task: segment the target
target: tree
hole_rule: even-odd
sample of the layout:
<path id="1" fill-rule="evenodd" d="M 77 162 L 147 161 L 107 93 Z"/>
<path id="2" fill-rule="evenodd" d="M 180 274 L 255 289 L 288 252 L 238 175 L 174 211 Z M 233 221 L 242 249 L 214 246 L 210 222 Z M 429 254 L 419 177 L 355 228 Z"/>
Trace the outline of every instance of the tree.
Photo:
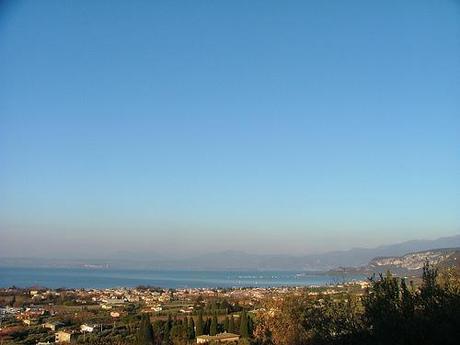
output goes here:
<path id="1" fill-rule="evenodd" d="M 144 314 L 142 317 L 137 337 L 137 344 L 140 345 L 153 345 L 154 341 L 153 327 L 150 321 L 149 316 Z"/>
<path id="2" fill-rule="evenodd" d="M 242 313 L 241 311 L 240 324 L 240 334 L 242 338 L 247 338 L 249 337 L 248 320 L 247 315 L 245 311 L 243 311 Z"/>
<path id="3" fill-rule="evenodd" d="M 153 330 L 154 334 L 155 344 L 161 344 L 162 341 L 164 337 L 165 326 L 166 322 L 162 320 L 155 320 L 153 323 Z"/>
<path id="4" fill-rule="evenodd" d="M 171 342 L 171 339 L 170 334 L 171 336 L 171 331 L 173 324 L 172 318 L 170 314 L 168 315 L 168 319 L 165 323 L 164 321 L 163 332 L 163 343 L 168 344 L 172 343 Z"/>
<path id="5" fill-rule="evenodd" d="M 209 335 L 210 332 L 211 320 L 210 318 L 207 318 L 205 324 L 203 333 L 207 335 Z"/>
<path id="6" fill-rule="evenodd" d="M 228 328 L 228 332 L 230 333 L 234 333 L 235 331 L 235 327 L 233 315 L 230 315 Z"/>
<path id="7" fill-rule="evenodd" d="M 402 340 L 400 336 L 402 333 L 402 322 L 400 292 L 400 282 L 398 278 L 392 276 L 390 272 L 387 272 L 386 276 L 379 274 L 380 280 L 371 279 L 371 287 L 367 295 L 363 297 L 363 303 L 365 310 L 364 319 L 367 327 L 371 332 L 371 336 L 377 339 L 387 339 L 397 345 Z"/>
<path id="8" fill-rule="evenodd" d="M 370 344 L 381 345 L 456 345 L 460 337 L 460 278 L 451 272 L 440 279 L 437 270 L 427 263 L 423 270 L 423 280 L 420 287 L 416 288 L 413 283 L 407 284 L 405 280 L 388 274 L 370 278 L 370 286 L 362 298 L 352 295 L 341 295 L 312 297 L 308 293 L 287 295 L 281 299 L 267 300 L 264 306 L 265 312 L 258 314 L 254 336 L 257 344 L 266 345 L 299 345 L 303 344 L 316 345 L 366 345 Z M 240 318 L 240 331 L 242 338 L 246 340 L 244 326 L 247 317 L 249 335 L 251 335 L 251 319 L 243 312 Z"/>
<path id="9" fill-rule="evenodd" d="M 321 298 L 311 303 L 306 309 L 302 317 L 304 328 L 312 339 L 314 344 L 338 344 L 346 343 L 359 344 L 355 336 L 361 329 L 360 315 L 357 311 L 357 304 L 355 299 L 351 296 L 347 296 L 343 299 L 339 299 L 328 296 L 321 296 Z M 348 341 L 351 337 L 354 341 Z"/>
<path id="10" fill-rule="evenodd" d="M 196 331 L 195 329 L 196 336 L 198 336 L 203 335 L 204 327 L 203 319 L 203 315 L 201 311 L 200 311 L 198 315 L 198 317 L 196 325 Z"/>
<path id="11" fill-rule="evenodd" d="M 235 332 L 239 332 L 241 319 L 240 315 L 236 315 L 238 316 L 234 319 L 234 330 Z"/>
<path id="12" fill-rule="evenodd" d="M 188 336 L 186 327 L 184 325 L 179 322 L 178 322 L 173 325 L 173 326 L 171 330 L 171 337 L 170 335 L 171 340 L 174 345 L 179 345 L 186 344 L 188 340 Z"/>
<path id="13" fill-rule="evenodd" d="M 217 334 L 217 328 L 218 324 L 217 317 L 216 313 L 214 313 L 210 326 L 210 335 L 213 336 Z"/>
<path id="14" fill-rule="evenodd" d="M 189 340 L 193 340 L 195 337 L 195 326 L 194 322 L 193 317 L 191 317 L 188 319 L 187 326 L 187 330 L 188 338 Z"/>
<path id="15" fill-rule="evenodd" d="M 306 293 L 299 296 L 291 295 L 286 295 L 283 299 L 271 300 L 266 301 L 265 308 L 268 312 L 258 315 L 256 327 L 254 331 L 254 335 L 258 343 L 264 344 L 287 345 L 292 345 L 309 344 L 310 338 L 303 324 L 303 316 L 306 309 L 310 307 L 310 297 Z"/>
<path id="16" fill-rule="evenodd" d="M 229 332 L 229 320 L 228 316 L 226 316 L 224 322 L 223 327 L 224 331 Z"/>
<path id="17" fill-rule="evenodd" d="M 253 332 L 254 325 L 253 322 L 252 318 L 249 315 L 248 318 L 248 330 L 249 336 L 252 336 Z"/>
<path id="18" fill-rule="evenodd" d="M 422 286 L 417 290 L 413 286 L 409 289 L 403 279 L 395 278 L 388 274 L 384 277 L 380 275 L 380 280 L 371 280 L 371 286 L 367 295 L 363 300 L 364 310 L 364 320 L 366 324 L 366 330 L 372 338 L 377 340 L 376 344 L 402 344 L 406 345 L 419 344 L 456 344 L 460 336 L 460 294 L 440 285 L 438 281 L 438 271 L 426 262 L 423 268 Z"/>

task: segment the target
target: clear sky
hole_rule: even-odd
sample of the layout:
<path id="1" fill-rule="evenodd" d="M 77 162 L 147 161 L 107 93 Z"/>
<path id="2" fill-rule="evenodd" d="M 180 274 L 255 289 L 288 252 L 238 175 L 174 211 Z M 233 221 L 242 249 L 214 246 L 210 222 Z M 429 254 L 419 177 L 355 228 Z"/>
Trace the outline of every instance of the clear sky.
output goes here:
<path id="1" fill-rule="evenodd" d="M 69 255 L 102 255 L 119 250 L 148 251 L 153 254 L 198 253 L 231 249 L 262 253 L 309 253 L 449 235 L 460 233 L 460 2 L 447 0 L 379 1 L 250 1 L 246 0 L 180 1 L 17 1 L 0 1 L 0 256 Z"/>

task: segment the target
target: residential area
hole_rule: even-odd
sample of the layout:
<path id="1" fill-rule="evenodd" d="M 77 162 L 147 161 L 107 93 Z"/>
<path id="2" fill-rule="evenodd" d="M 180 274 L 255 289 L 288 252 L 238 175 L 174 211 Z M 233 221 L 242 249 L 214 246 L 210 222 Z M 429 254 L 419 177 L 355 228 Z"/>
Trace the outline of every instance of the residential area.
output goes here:
<path id="1" fill-rule="evenodd" d="M 19 288 L 15 287 L 0 289 L 0 343 L 36 345 L 70 343 L 93 344 L 115 344 L 136 343 L 143 319 L 148 318 L 154 335 L 160 343 L 180 344 L 201 343 L 233 343 L 244 342 L 253 337 L 257 315 L 269 312 L 265 307 L 267 300 L 282 300 L 286 295 L 307 294 L 313 298 L 332 295 L 341 298 L 346 293 L 362 294 L 369 283 L 365 281 L 327 287 L 296 288 L 292 287 L 272 288 L 189 289 L 166 289 L 144 286 L 133 288 L 89 289 L 71 289 Z"/>

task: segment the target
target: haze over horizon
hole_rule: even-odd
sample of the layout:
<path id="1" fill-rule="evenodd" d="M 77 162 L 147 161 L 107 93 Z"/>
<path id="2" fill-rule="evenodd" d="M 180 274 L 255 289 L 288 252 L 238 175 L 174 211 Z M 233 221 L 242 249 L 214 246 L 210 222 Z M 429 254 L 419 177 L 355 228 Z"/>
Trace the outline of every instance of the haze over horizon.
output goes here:
<path id="1" fill-rule="evenodd" d="M 459 2 L 414 1 L 377 3 L 366 1 L 294 2 L 256 1 L 186 1 L 160 2 L 140 1 L 135 5 L 123 2 L 57 1 L 1 1 L 0 6 L 0 257 L 59 255 L 84 256 L 136 251 L 181 256 L 232 250 L 263 254 L 307 254 L 455 235 L 460 232 L 460 39 Z"/>
<path id="2" fill-rule="evenodd" d="M 192 253 L 186 252 L 167 252 L 137 249 L 128 250 L 124 249 L 102 252 L 95 250 L 91 251 L 86 257 L 80 253 L 72 251 L 50 251 L 36 255 L 19 255 L 15 253 L 11 255 L 0 255 L 0 265 L 6 262 L 13 263 L 21 262 L 22 259 L 41 260 L 51 260 L 51 262 L 56 263 L 60 260 L 67 260 L 91 263 L 92 262 L 104 262 L 108 263 L 115 262 L 122 260 L 129 262 L 145 262 L 170 263 L 176 260 L 179 265 L 185 263 L 190 259 L 200 259 L 213 258 L 221 260 L 225 259 L 229 261 L 236 257 L 241 257 L 242 260 L 246 257 L 258 258 L 262 260 L 265 258 L 276 262 L 276 258 L 294 258 L 309 257 L 313 261 L 317 258 L 323 258 L 329 255 L 340 255 L 336 266 L 340 265 L 341 256 L 346 256 L 355 261 L 357 257 L 362 256 L 364 251 L 370 258 L 382 256 L 396 256 L 414 252 L 439 249 L 460 248 L 460 234 L 455 234 L 451 236 L 434 238 L 414 239 L 402 242 L 388 243 L 384 243 L 371 247 L 361 247 L 357 246 L 340 248 L 329 250 L 316 250 L 301 252 L 259 252 L 230 249 L 213 250 L 209 249 L 208 251 Z M 30 266 L 30 260 L 26 261 Z M 364 262 L 369 261 L 366 258 Z"/>

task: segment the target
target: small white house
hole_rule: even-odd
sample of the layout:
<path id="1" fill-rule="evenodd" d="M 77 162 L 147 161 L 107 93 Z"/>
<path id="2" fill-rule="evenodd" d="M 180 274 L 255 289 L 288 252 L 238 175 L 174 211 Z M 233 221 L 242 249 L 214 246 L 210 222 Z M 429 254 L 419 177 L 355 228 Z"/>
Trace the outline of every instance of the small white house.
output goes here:
<path id="1" fill-rule="evenodd" d="M 91 333 L 98 329 L 99 326 L 97 325 L 91 325 L 83 324 L 80 326 L 80 330 L 83 332 L 87 333 Z"/>

